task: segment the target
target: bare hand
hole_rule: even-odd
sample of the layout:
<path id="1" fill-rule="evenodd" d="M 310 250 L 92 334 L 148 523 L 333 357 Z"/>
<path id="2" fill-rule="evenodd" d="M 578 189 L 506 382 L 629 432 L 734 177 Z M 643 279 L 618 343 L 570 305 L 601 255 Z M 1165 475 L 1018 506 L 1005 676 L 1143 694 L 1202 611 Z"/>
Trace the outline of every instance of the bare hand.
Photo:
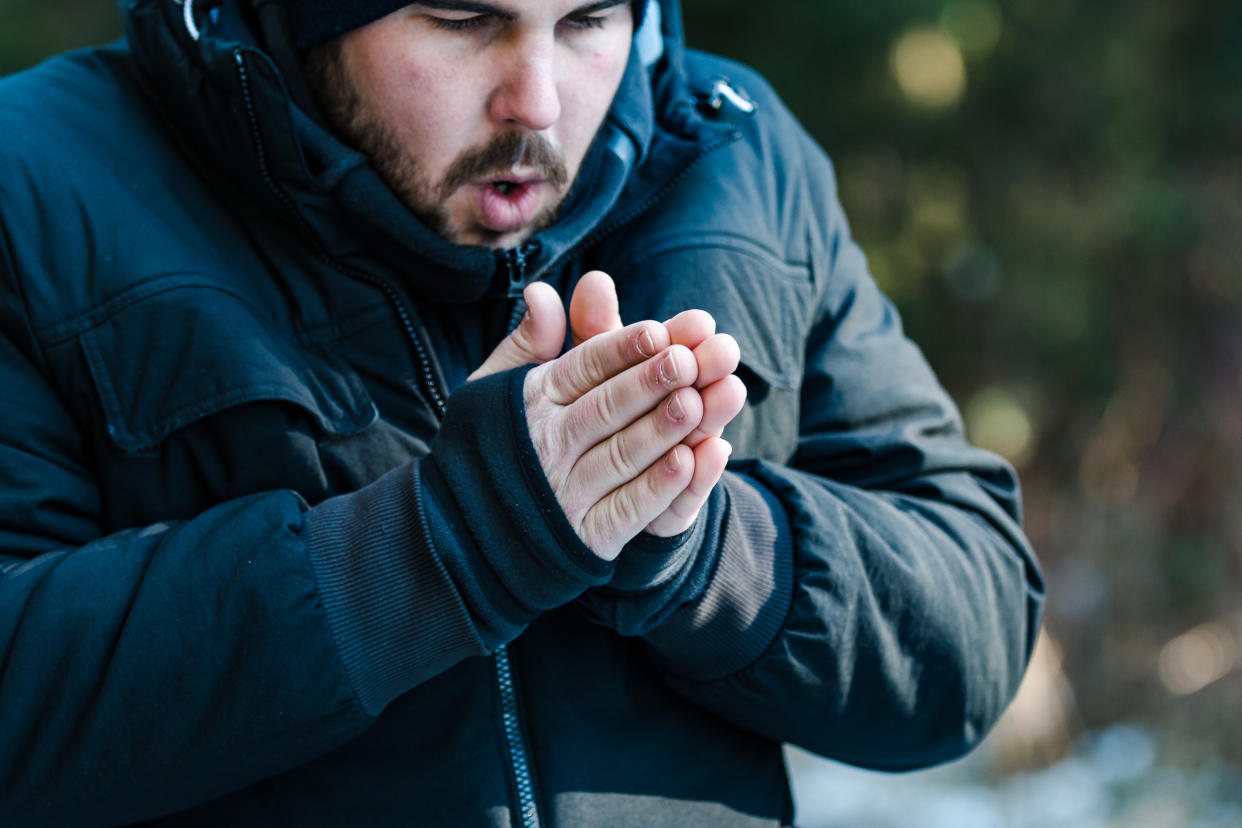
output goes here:
<path id="1" fill-rule="evenodd" d="M 621 329 L 610 279 L 606 283 L 612 306 L 596 297 L 587 304 L 598 312 L 594 324 L 612 328 L 553 360 L 564 338 L 565 320 L 558 296 L 550 286 L 536 283 L 526 288 L 527 316 L 469 379 L 531 362 L 542 363 L 527 375 L 524 388 L 529 432 L 545 474 L 568 520 L 585 543 L 607 560 L 615 557 L 623 544 L 670 509 L 695 481 L 695 451 L 682 443 L 702 423 L 703 399 L 693 386 L 698 378 L 698 359 L 687 347 L 673 343 L 665 326 L 650 320 Z"/>
<path id="2" fill-rule="evenodd" d="M 715 320 L 703 310 L 687 310 L 665 322 L 671 342 L 692 349 L 699 367 L 695 387 L 700 393 L 704 412 L 702 421 L 682 442 L 694 452 L 694 472 L 688 486 L 667 509 L 647 525 L 646 531 L 657 536 L 668 537 L 686 530 L 692 525 L 712 489 L 721 477 L 732 449 L 721 437 L 724 428 L 740 411 L 746 399 L 746 387 L 734 373 L 739 365 L 740 351 L 734 338 L 726 334 L 715 334 Z M 583 275 L 571 299 L 570 322 L 575 344 L 621 326 L 615 289 L 612 279 L 598 270 Z"/>

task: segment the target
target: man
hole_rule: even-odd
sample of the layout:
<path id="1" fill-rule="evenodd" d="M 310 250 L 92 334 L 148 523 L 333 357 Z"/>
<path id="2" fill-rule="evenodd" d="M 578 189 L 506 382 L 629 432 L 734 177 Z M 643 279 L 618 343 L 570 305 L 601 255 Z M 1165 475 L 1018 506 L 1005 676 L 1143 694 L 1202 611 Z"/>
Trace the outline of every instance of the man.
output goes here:
<path id="1" fill-rule="evenodd" d="M 125 44 L 60 57 L 1 83 L 0 387 L 0 825 L 766 825 L 793 819 L 779 744 L 787 741 L 856 765 L 900 770 L 948 760 L 976 744 L 1016 690 L 1038 628 L 1042 582 L 1017 522 L 1017 483 L 1003 462 L 964 443 L 957 414 L 870 279 L 836 201 L 831 166 L 762 82 L 744 67 L 684 50 L 676 3 L 558 0 L 382 2 L 127 0 Z"/>

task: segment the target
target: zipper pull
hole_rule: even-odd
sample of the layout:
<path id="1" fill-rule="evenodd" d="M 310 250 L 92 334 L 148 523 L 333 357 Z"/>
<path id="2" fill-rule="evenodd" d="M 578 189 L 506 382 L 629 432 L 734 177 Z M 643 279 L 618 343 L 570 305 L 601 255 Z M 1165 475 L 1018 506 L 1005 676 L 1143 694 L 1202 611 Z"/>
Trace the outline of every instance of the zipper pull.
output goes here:
<path id="1" fill-rule="evenodd" d="M 521 298 L 524 289 L 529 282 L 528 273 L 528 260 L 537 254 L 540 248 L 539 242 L 531 241 L 511 249 L 503 251 L 503 259 L 508 275 L 508 298 L 515 300 Z"/>
<path id="2" fill-rule="evenodd" d="M 515 249 L 506 250 L 504 254 L 506 266 L 508 270 L 508 299 L 515 300 L 521 298 L 526 284 L 527 273 L 526 260 L 526 252 L 523 245 Z"/>
<path id="3" fill-rule="evenodd" d="M 711 112 L 720 114 L 726 102 L 742 113 L 749 115 L 756 111 L 757 105 L 746 93 L 739 88 L 733 87 L 728 78 L 720 77 L 713 82 L 710 90 L 705 97 L 704 104 Z"/>
<path id="4" fill-rule="evenodd" d="M 526 309 L 523 293 L 528 283 L 528 272 L 527 263 L 529 257 L 535 255 L 539 248 L 538 242 L 529 242 L 516 248 L 504 251 L 503 257 L 508 275 L 508 288 L 507 295 L 512 304 L 508 328 L 510 332 L 519 324 Z"/>

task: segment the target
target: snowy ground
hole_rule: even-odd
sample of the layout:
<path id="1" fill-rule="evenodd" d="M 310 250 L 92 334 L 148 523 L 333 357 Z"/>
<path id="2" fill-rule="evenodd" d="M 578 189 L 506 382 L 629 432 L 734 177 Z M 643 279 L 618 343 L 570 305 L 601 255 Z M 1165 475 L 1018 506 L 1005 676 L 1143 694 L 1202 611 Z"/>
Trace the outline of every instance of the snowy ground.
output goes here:
<path id="1" fill-rule="evenodd" d="M 797 809 L 797 825 L 803 828 L 1122 828 L 1239 828 L 1242 824 L 1242 769 L 1221 764 L 1191 770 L 1164 765 L 1153 737 L 1143 727 L 1123 725 L 1083 738 L 1069 757 L 1044 770 L 989 781 L 979 754 L 950 765 L 917 773 L 894 775 L 864 771 L 833 763 L 792 748 L 787 751 Z"/>

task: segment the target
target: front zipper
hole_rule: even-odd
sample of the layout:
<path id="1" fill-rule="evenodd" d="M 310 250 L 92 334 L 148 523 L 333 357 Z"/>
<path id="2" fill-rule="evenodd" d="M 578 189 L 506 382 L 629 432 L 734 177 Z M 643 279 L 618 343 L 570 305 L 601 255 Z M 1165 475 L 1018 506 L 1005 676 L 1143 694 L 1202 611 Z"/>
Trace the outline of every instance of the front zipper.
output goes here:
<path id="1" fill-rule="evenodd" d="M 516 692 L 507 645 L 501 645 L 493 652 L 500 695 L 501 715 L 505 739 L 518 800 L 518 811 L 522 828 L 537 828 L 541 824 L 535 799 L 533 781 L 522 736 L 522 730 Z"/>
<path id="2" fill-rule="evenodd" d="M 538 828 L 540 821 L 535 799 L 533 781 L 522 734 L 522 729 L 515 685 L 507 644 L 495 648 L 494 658 L 504 735 L 518 803 L 518 814 L 523 828 Z M 538 249 L 538 242 L 528 242 L 500 254 L 508 276 L 507 296 L 513 303 L 506 331 L 506 336 L 517 327 L 525 310 L 523 293 L 528 281 L 527 261 Z"/>
<path id="3" fill-rule="evenodd" d="M 501 645 L 493 652 L 500 698 L 502 723 L 517 797 L 522 828 L 539 828 L 541 823 L 535 799 L 533 781 L 522 736 L 521 720 L 507 645 Z M 711 152 L 737 139 L 741 133 L 733 132 L 701 148 L 697 154 L 658 190 L 604 227 L 591 234 L 558 260 L 550 270 L 554 271 L 567 256 L 592 245 L 642 214 L 666 195 L 689 168 Z M 505 252 L 501 255 L 508 274 L 508 297 L 513 302 L 507 331 L 512 332 L 519 323 L 525 308 L 523 292 L 528 282 L 527 259 L 537 251 L 537 242 L 530 242 Z"/>

